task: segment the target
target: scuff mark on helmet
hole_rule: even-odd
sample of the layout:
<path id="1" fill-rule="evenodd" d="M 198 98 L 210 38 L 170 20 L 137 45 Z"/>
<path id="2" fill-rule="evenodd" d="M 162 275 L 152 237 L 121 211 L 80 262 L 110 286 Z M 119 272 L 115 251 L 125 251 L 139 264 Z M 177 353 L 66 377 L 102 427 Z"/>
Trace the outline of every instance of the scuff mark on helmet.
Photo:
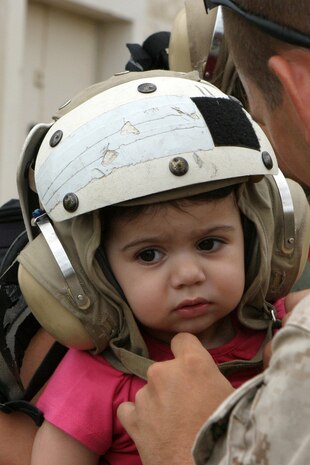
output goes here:
<path id="1" fill-rule="evenodd" d="M 107 148 L 106 148 L 103 154 L 102 160 L 102 164 L 105 165 L 105 164 L 107 165 L 111 163 L 117 158 L 118 154 L 119 153 L 115 150 L 110 150 Z"/>
<path id="2" fill-rule="evenodd" d="M 187 116 L 191 118 L 192 119 L 196 119 L 196 120 L 200 118 L 199 114 L 195 112 L 189 113 L 187 113 L 181 110 L 180 108 L 176 107 L 172 107 L 172 109 L 176 111 L 178 114 L 182 115 L 182 114 Z"/>
<path id="3" fill-rule="evenodd" d="M 203 165 L 203 162 L 201 158 L 200 158 L 196 152 L 194 152 L 193 157 L 195 162 L 198 166 L 200 169 Z"/>
<path id="4" fill-rule="evenodd" d="M 123 126 L 121 129 L 121 134 L 140 134 L 140 132 L 135 126 L 134 127 L 130 121 L 127 121 Z"/>

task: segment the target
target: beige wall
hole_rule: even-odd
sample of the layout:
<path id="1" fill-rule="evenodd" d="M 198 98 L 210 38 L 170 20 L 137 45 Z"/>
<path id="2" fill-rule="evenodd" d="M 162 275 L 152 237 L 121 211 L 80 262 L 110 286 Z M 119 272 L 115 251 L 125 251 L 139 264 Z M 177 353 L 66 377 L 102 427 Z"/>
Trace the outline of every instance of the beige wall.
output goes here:
<path id="1" fill-rule="evenodd" d="M 82 88 L 108 77 L 113 73 L 123 70 L 129 57 L 125 42 L 136 42 L 141 44 L 149 34 L 162 30 L 170 30 L 174 18 L 183 5 L 183 0 L 27 0 L 1 0 L 0 5 L 0 204 L 17 195 L 15 178 L 16 168 L 24 139 L 30 127 L 39 122 L 49 122 L 53 112 L 65 101 Z"/>
<path id="2" fill-rule="evenodd" d="M 145 36 L 152 32 L 161 30 L 165 30 L 170 31 L 172 23 L 178 11 L 180 11 L 184 5 L 184 0 L 147 0 L 147 12 L 145 28 Z"/>

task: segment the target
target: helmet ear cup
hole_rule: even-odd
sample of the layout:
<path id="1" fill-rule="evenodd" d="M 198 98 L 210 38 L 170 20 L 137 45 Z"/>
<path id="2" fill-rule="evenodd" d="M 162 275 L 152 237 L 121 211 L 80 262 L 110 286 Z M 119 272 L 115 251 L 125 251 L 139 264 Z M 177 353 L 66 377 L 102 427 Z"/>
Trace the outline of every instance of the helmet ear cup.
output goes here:
<path id="1" fill-rule="evenodd" d="M 266 176 L 258 183 L 245 183 L 240 186 L 238 197 L 238 205 L 244 217 L 243 221 L 245 242 L 245 268 L 246 280 L 244 294 L 238 308 L 239 319 L 242 324 L 253 329 L 264 329 L 270 320 L 267 301 L 269 305 L 288 294 L 304 268 L 308 255 L 310 240 L 310 212 L 308 202 L 301 186 L 292 180 L 286 179 L 282 176 L 281 183 L 275 181 L 274 176 Z"/>
<path id="2" fill-rule="evenodd" d="M 271 303 L 290 292 L 292 287 L 302 273 L 305 267 L 308 258 L 310 242 L 310 209 L 302 187 L 294 181 L 287 179 L 286 181 L 291 200 L 281 198 L 281 186 L 275 189 L 274 210 L 274 214 L 276 218 L 275 227 L 273 250 L 271 262 L 271 272 L 269 286 L 266 298 Z M 289 215 L 288 201 L 291 201 L 291 209 L 293 214 Z M 289 234 L 288 231 L 293 231 L 295 237 Z"/>
<path id="3" fill-rule="evenodd" d="M 61 343 L 73 348 L 85 350 L 94 348 L 94 344 L 91 340 L 81 321 L 78 319 L 63 306 L 60 301 L 46 290 L 21 264 L 18 271 L 18 279 L 20 287 L 24 297 L 32 312 L 41 325 L 50 334 Z"/>

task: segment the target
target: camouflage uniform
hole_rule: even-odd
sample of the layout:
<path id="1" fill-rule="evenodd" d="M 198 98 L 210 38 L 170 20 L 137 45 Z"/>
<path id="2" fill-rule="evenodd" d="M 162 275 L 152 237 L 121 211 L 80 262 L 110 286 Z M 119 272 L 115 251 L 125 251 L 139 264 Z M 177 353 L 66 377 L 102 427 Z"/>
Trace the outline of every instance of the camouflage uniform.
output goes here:
<path id="1" fill-rule="evenodd" d="M 251 380 L 229 397 L 205 424 L 199 433 L 194 446 L 194 457 L 197 465 L 294 465 L 304 465 L 309 463 L 310 449 L 310 402 L 309 398 L 310 386 L 310 297 L 307 297 L 297 306 L 285 327 L 275 337 L 273 343 L 273 354 L 269 368 L 262 374 Z"/>

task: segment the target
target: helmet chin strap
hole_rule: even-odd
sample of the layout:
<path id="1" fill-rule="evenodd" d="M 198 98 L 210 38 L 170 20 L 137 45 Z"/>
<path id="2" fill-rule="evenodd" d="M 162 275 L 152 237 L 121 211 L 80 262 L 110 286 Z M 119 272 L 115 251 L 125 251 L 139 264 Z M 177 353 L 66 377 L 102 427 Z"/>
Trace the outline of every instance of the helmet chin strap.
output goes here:
<path id="1" fill-rule="evenodd" d="M 79 308 L 84 309 L 88 307 L 90 303 L 89 299 L 85 293 L 80 283 L 76 273 L 59 239 L 56 234 L 54 229 L 46 213 L 42 210 L 38 209 L 33 212 L 33 223 L 38 226 L 48 245 L 70 290 L 71 295 L 74 301 Z"/>
<path id="2" fill-rule="evenodd" d="M 65 250 L 62 245 L 45 211 L 38 209 L 33 212 L 33 223 L 38 226 L 48 245 L 70 290 L 72 297 L 79 308 L 84 309 L 88 307 L 90 302 L 79 281 L 76 273 Z M 127 303 L 127 300 L 124 293 L 116 279 L 112 271 L 102 245 L 96 250 L 96 259 L 101 269 L 108 280 L 119 294 L 123 300 Z"/>
<path id="3" fill-rule="evenodd" d="M 295 224 L 294 207 L 291 193 L 287 182 L 282 172 L 279 170 L 278 174 L 273 176 L 281 199 L 283 214 L 283 242 L 281 250 L 283 254 L 288 255 L 292 254 L 294 250 L 295 246 Z"/>

